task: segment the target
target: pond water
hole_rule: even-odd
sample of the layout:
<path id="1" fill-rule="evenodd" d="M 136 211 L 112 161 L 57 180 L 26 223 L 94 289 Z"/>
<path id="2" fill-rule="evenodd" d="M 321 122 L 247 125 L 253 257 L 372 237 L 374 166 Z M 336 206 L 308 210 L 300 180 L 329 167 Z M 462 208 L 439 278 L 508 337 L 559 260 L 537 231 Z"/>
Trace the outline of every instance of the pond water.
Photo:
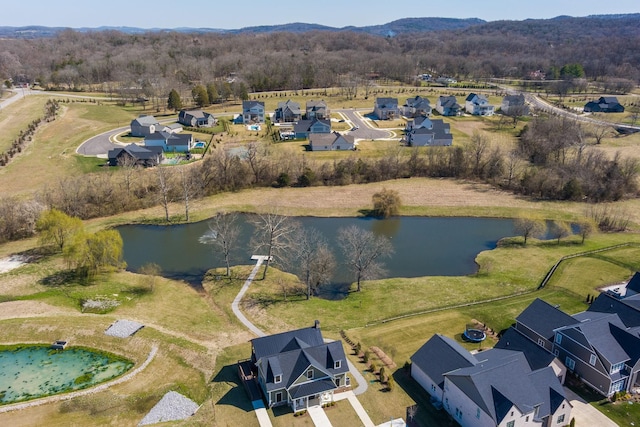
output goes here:
<path id="1" fill-rule="evenodd" d="M 122 374 L 132 367 L 133 363 L 122 358 L 107 354 L 94 352 L 87 349 L 74 347 L 63 350 L 51 350 L 49 346 L 25 346 L 7 349 L 0 348 L 0 405 L 27 400 L 85 388 L 109 380 Z"/>
<path id="2" fill-rule="evenodd" d="M 479 252 L 495 248 L 499 239 L 513 235 L 513 223 L 512 219 L 476 218 L 401 217 L 388 219 L 358 218 L 333 218 L 297 217 L 303 226 L 316 228 L 326 237 L 339 264 L 331 285 L 324 288 L 324 293 L 344 293 L 346 284 L 353 281 L 352 275 L 340 261 L 342 257 L 336 240 L 339 228 L 355 225 L 387 237 L 391 240 L 395 251 L 392 257 L 383 260 L 389 277 L 455 276 L 473 274 L 477 269 L 475 258 Z M 135 271 L 145 264 L 153 262 L 161 266 L 164 276 L 186 280 L 195 285 L 199 284 L 206 270 L 224 265 L 222 256 L 214 251 L 212 246 L 200 243 L 199 239 L 210 230 L 205 222 L 169 226 L 131 225 L 118 227 L 124 243 L 124 258 L 130 270 Z M 232 254 L 232 264 L 251 264 L 250 257 L 254 252 L 249 245 L 254 229 L 249 220 L 250 215 L 241 215 L 241 233 L 236 250 Z"/>

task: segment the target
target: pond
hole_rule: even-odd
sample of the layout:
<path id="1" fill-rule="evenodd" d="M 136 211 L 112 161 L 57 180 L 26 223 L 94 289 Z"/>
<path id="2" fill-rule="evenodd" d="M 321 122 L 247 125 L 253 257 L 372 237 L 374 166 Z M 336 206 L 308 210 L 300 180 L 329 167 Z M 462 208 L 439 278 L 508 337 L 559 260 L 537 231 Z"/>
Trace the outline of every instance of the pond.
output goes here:
<path id="1" fill-rule="evenodd" d="M 0 347 L 0 404 L 5 404 L 23 401 L 75 390 L 83 389 L 116 377 L 127 371 L 133 366 L 132 362 L 114 355 L 77 347 L 71 347 L 64 350 L 52 350 L 50 346 L 38 345 L 26 345 L 7 348 Z"/>
<path id="2" fill-rule="evenodd" d="M 479 252 L 495 248 L 499 239 L 513 235 L 513 220 L 509 219 L 453 217 L 442 218 L 434 217 L 401 217 L 386 219 L 297 217 L 303 226 L 316 228 L 328 239 L 338 262 L 338 267 L 333 279 L 333 285 L 324 288 L 324 293 L 345 293 L 345 285 L 353 281 L 353 277 L 340 262 L 342 257 L 337 244 L 337 235 L 340 228 L 356 225 L 389 238 L 395 250 L 393 257 L 383 260 L 389 277 L 455 276 L 472 274 L 477 271 L 475 259 Z M 124 258 L 130 270 L 136 271 L 144 264 L 153 262 L 161 266 L 164 276 L 186 280 L 195 285 L 199 284 L 207 269 L 224 266 L 223 257 L 214 251 L 212 246 L 200 243 L 199 239 L 209 231 L 207 221 L 203 222 L 170 226 L 130 225 L 118 227 L 124 243 Z M 249 220 L 250 215 L 240 215 L 241 232 L 237 248 L 232 254 L 232 264 L 251 264 L 250 257 L 254 253 L 249 244 L 254 229 Z"/>

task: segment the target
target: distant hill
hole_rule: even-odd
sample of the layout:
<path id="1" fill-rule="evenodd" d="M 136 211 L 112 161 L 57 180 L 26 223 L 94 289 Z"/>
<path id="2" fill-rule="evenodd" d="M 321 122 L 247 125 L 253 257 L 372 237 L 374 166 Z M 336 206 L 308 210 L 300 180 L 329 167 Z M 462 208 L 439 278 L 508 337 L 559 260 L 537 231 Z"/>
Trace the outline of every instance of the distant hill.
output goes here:
<path id="1" fill-rule="evenodd" d="M 444 30 L 462 29 L 485 23 L 485 21 L 476 18 L 468 19 L 442 18 L 405 18 L 381 25 L 359 27 L 351 26 L 340 28 L 308 23 L 292 23 L 279 25 L 257 26 L 229 30 L 206 28 L 175 28 L 171 29 L 155 28 L 146 29 L 134 27 L 122 27 L 74 28 L 75 31 L 81 32 L 114 30 L 129 34 L 138 34 L 146 32 L 165 32 L 172 31 L 184 33 L 219 33 L 228 34 L 285 32 L 298 33 L 313 31 L 352 31 L 384 36 L 415 32 L 426 32 Z M 0 27 L 0 38 L 28 38 L 51 37 L 61 31 L 68 29 L 64 27 L 46 27 L 42 26 L 10 27 Z"/>
<path id="2" fill-rule="evenodd" d="M 316 24 L 302 23 L 292 23 L 277 25 L 254 26 L 237 29 L 192 28 L 188 27 L 172 28 L 149 28 L 106 26 L 94 28 L 74 28 L 73 30 L 81 32 L 102 31 L 118 31 L 128 34 L 139 34 L 147 32 L 173 32 L 203 34 L 210 33 L 230 34 L 283 32 L 300 33 L 312 31 L 351 31 L 383 36 L 393 36 L 402 34 L 431 32 L 447 30 L 455 30 L 476 29 L 483 32 L 496 26 L 510 28 L 518 27 L 520 23 L 526 23 L 525 28 L 532 24 L 542 26 L 557 25 L 563 22 L 578 22 L 583 25 L 592 22 L 601 22 L 597 27 L 604 28 L 609 21 L 616 20 L 616 25 L 621 21 L 634 21 L 640 19 L 640 14 L 614 14 L 610 15 L 592 15 L 585 17 L 560 16 L 549 19 L 529 19 L 522 21 L 497 21 L 489 22 L 476 18 L 461 19 L 453 18 L 426 17 L 418 18 L 406 18 L 379 25 L 358 27 L 350 26 L 339 28 Z M 21 38 L 28 39 L 46 37 L 51 37 L 61 31 L 69 29 L 65 27 L 56 27 L 34 26 L 16 27 L 2 26 L 0 30 L 0 38 Z"/>

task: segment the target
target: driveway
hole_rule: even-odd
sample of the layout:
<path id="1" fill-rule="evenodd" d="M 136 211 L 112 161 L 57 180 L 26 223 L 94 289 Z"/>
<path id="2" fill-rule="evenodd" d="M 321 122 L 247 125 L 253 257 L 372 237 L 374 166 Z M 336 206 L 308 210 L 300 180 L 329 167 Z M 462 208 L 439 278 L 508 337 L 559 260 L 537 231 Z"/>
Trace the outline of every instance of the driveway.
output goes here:
<path id="1" fill-rule="evenodd" d="M 579 426 L 618 427 L 618 425 L 592 406 L 587 403 L 580 397 L 569 389 L 565 387 L 565 393 L 573 408 L 572 407 L 571 417 L 575 418 L 575 424 Z"/>
<path id="2" fill-rule="evenodd" d="M 353 131 L 349 131 L 348 134 L 352 135 L 356 140 L 361 139 L 365 140 L 388 139 L 391 137 L 391 131 L 379 129 L 371 126 L 370 120 L 363 119 L 361 115 L 362 112 L 352 109 L 343 109 L 341 110 L 335 110 L 345 116 L 347 121 L 351 123 L 353 127 L 357 127 L 358 129 Z"/>
<path id="3" fill-rule="evenodd" d="M 77 149 L 75 153 L 85 156 L 96 156 L 108 154 L 108 151 L 119 146 L 111 142 L 111 137 L 120 133 L 127 131 L 130 127 L 126 126 L 102 133 L 91 138 L 82 143 Z"/>

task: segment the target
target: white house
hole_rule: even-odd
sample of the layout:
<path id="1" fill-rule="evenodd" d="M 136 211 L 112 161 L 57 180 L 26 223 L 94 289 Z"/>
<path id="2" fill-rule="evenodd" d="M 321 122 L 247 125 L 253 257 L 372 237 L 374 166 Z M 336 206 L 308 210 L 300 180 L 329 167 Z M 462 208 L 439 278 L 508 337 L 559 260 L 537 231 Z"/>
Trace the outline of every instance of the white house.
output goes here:
<path id="1" fill-rule="evenodd" d="M 490 104 L 486 96 L 473 93 L 470 93 L 465 101 L 465 108 L 466 112 L 473 115 L 490 116 L 494 114 L 495 107 Z"/>

